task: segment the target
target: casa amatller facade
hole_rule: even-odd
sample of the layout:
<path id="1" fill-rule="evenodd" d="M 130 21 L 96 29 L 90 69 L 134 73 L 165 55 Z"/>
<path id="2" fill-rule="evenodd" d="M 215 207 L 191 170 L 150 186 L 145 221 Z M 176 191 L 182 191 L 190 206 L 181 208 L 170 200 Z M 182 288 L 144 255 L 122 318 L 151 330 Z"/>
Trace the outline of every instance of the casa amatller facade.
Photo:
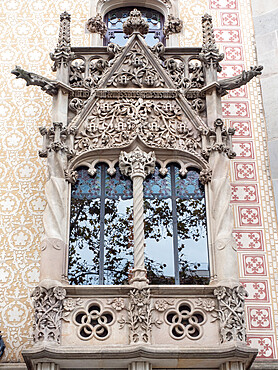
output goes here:
<path id="1" fill-rule="evenodd" d="M 47 205 L 44 215 L 45 236 L 42 243 L 40 282 L 33 292 L 34 311 L 33 346 L 22 353 L 28 369 L 41 370 L 76 369 L 119 369 L 142 370 L 175 368 L 237 370 L 249 369 L 258 351 L 246 344 L 244 303 L 247 293 L 239 283 L 236 246 L 232 235 L 233 217 L 230 208 L 229 162 L 235 155 L 232 149 L 233 128 L 226 129 L 222 120 L 221 99 L 228 91 L 242 86 L 261 73 L 262 66 L 254 67 L 233 78 L 217 81 L 217 72 L 221 71 L 220 63 L 223 58 L 215 43 L 211 16 L 207 14 L 202 17 L 203 44 L 201 48 L 166 47 L 160 42 L 150 48 L 144 39 L 149 27 L 138 10 L 133 9 L 123 27 L 124 33 L 129 37 L 124 47 L 109 42 L 108 46 L 82 47 L 70 47 L 70 14 L 61 13 L 58 46 L 50 57 L 54 61 L 53 70 L 57 72 L 57 80 L 51 80 L 17 67 L 11 72 L 17 77 L 25 79 L 28 85 L 37 85 L 53 97 L 53 126 L 39 129 L 43 139 L 43 147 L 39 154 L 47 163 L 49 176 L 45 189 Z M 71 188 L 77 181 L 77 168 L 86 167 L 90 175 L 94 177 L 98 163 L 106 163 L 109 176 L 114 176 L 117 164 L 120 172 L 133 182 L 133 227 L 134 249 L 132 275 L 126 285 L 68 285 L 68 249 Z M 186 176 L 189 168 L 197 168 L 200 182 L 205 186 L 210 278 L 209 285 L 152 285 L 147 278 L 144 257 L 144 217 L 143 180 L 159 166 L 160 175 L 166 175 L 169 163 L 179 164 L 179 175 Z M 97 16 L 88 21 L 88 30 L 101 36 L 106 32 L 105 23 Z M 180 32 L 182 25 L 179 19 L 170 16 L 164 27 L 165 36 Z"/>

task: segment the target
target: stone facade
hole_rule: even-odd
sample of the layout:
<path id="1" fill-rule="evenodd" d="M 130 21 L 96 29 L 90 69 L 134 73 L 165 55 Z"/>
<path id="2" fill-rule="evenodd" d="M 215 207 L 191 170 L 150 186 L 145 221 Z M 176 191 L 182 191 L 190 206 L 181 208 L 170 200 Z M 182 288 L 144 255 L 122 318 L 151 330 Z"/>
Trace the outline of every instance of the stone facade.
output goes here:
<path id="1" fill-rule="evenodd" d="M 1 49 L 3 70 L 7 71 L 11 64 L 21 64 L 22 70 L 33 71 L 25 79 L 29 84 L 40 86 L 44 92 L 34 87 L 26 89 L 24 81 L 7 75 L 9 97 L 1 102 L 2 119 L 5 124 L 2 139 L 4 148 L 2 165 L 3 193 L 0 201 L 4 243 L 0 270 L 2 295 L 1 328 L 6 347 L 0 363 L 0 368 L 26 367 L 13 364 L 22 360 L 20 353 L 25 347 L 24 358 L 30 370 L 35 363 L 37 369 L 56 369 L 65 357 L 71 358 L 75 367 L 83 358 L 98 369 L 102 351 L 86 351 L 87 346 L 103 343 L 120 345 L 140 344 L 130 352 L 107 350 L 107 358 L 117 359 L 123 368 L 151 368 L 152 351 L 143 344 L 157 344 L 156 353 L 159 360 L 154 366 L 176 368 L 176 357 L 182 358 L 186 367 L 186 358 L 199 356 L 201 367 L 205 366 L 208 357 L 212 359 L 214 368 L 241 369 L 256 355 L 252 348 L 259 348 L 258 359 L 276 359 L 277 349 L 275 315 L 277 311 L 275 274 L 276 270 L 275 241 L 277 234 L 271 183 L 266 159 L 268 154 L 263 145 L 265 138 L 264 118 L 261 112 L 261 97 L 257 78 L 235 90 L 227 89 L 227 81 L 222 83 L 223 89 L 230 92 L 221 100 L 224 123 L 229 127 L 236 128 L 232 150 L 228 136 L 234 130 L 227 130 L 222 139 L 223 121 L 216 121 L 222 114 L 215 102 L 216 92 L 221 90 L 221 84 L 205 91 L 206 105 L 217 109 L 204 109 L 204 96 L 191 100 L 190 108 L 181 104 L 183 114 L 196 124 L 206 120 L 211 127 L 211 135 L 222 142 L 202 146 L 205 156 L 196 150 L 195 156 L 214 201 L 214 207 L 211 218 L 216 217 L 215 225 L 225 224 L 225 230 L 213 228 L 213 243 L 216 247 L 212 265 L 214 284 L 219 284 L 219 289 L 211 286 L 197 290 L 193 296 L 189 289 L 148 289 L 140 276 L 143 270 L 139 248 L 138 263 L 137 286 L 123 289 L 120 295 L 117 289 L 100 290 L 67 288 L 67 298 L 64 293 L 66 269 L 64 262 L 67 242 L 67 215 L 63 206 L 67 198 L 68 183 L 75 181 L 74 171 L 77 164 L 70 160 L 75 145 L 83 150 L 73 126 L 71 130 L 63 131 L 67 121 L 67 102 L 65 98 L 69 92 L 65 87 L 56 83 L 48 68 L 47 53 L 52 51 L 59 80 L 77 90 L 83 72 L 72 67 L 68 76 L 65 71 L 71 63 L 70 44 L 64 45 L 61 40 L 68 33 L 62 31 L 58 44 L 56 39 L 59 15 L 66 4 L 58 2 L 51 9 L 49 3 L 28 2 L 24 19 L 19 16 L 22 4 L 14 3 L 4 4 L 8 26 L 13 16 L 18 18 L 18 24 L 5 28 L 7 44 Z M 206 68 L 218 69 L 222 51 L 226 53 L 220 77 L 227 80 L 257 64 L 250 40 L 251 21 L 249 3 L 233 0 L 212 0 L 199 2 L 161 3 L 178 22 L 177 17 L 183 21 L 183 28 L 169 34 L 169 43 L 176 38 L 181 46 L 202 46 L 201 16 L 208 12 L 212 14 L 215 27 L 215 41 L 220 50 L 217 58 L 213 60 L 215 50 L 206 45 L 202 50 L 204 62 L 208 60 Z M 152 93 L 176 100 L 175 89 L 185 87 L 169 63 L 165 70 L 144 79 L 145 88 L 165 90 Z M 68 2 L 67 6 L 72 16 L 72 46 L 89 46 L 88 34 L 84 34 L 84 25 L 88 17 L 89 3 Z M 92 66 L 94 80 L 86 80 L 92 89 L 101 82 L 104 91 L 110 84 L 128 87 L 132 82 L 120 74 L 107 78 L 105 61 L 98 75 Z M 233 222 L 227 202 L 229 195 L 229 186 L 226 180 L 229 172 L 229 165 L 232 185 L 231 203 L 234 211 L 234 235 L 238 248 L 239 276 L 249 295 L 239 288 L 234 242 L 231 236 Z M 85 123 L 83 99 L 80 94 L 69 101 L 69 118 L 80 117 L 79 124 Z M 34 292 L 36 322 L 35 341 L 44 343 L 42 347 L 33 347 L 32 313 L 30 296 L 40 279 L 40 285 Z M 210 352 L 200 357 L 199 345 L 207 346 L 211 339 L 227 344 L 227 352 L 212 347 Z M 50 310 L 43 314 L 48 322 L 55 311 L 55 327 L 50 329 L 40 326 L 41 305 Z M 159 345 L 169 345 L 173 353 L 166 367 Z M 173 321 L 173 315 L 190 317 L 194 328 Z M 220 354 L 227 358 L 233 352 L 233 364 L 216 361 Z M 46 178 L 46 160 L 36 158 L 38 148 L 42 157 L 47 157 L 50 179 Z M 93 306 L 99 322 L 87 323 Z M 245 322 L 249 349 L 235 345 L 237 341 L 245 343 Z M 79 320 L 87 320 L 86 331 L 89 335 L 85 338 Z M 57 347 L 55 355 L 48 342 L 60 343 L 62 337 L 62 347 Z M 49 115 L 51 98 L 45 92 L 54 97 L 53 118 Z M 41 150 L 38 126 L 46 126 L 41 132 L 44 143 Z M 48 205 L 44 213 L 44 225 L 45 233 L 43 239 L 42 216 L 47 201 Z M 98 99 L 110 99 L 103 90 Z M 59 215 L 59 222 L 53 222 L 53 211 Z M 223 197 L 221 207 L 217 207 L 218 195 Z M 72 351 L 71 346 L 82 348 L 84 352 Z M 230 162 L 227 157 L 233 157 L 233 149 L 238 156 Z M 22 73 L 17 67 L 14 74 L 20 78 Z M 244 297 L 246 320 L 242 315 Z M 24 60 L 17 54 L 23 48 Z M 209 140 L 203 129 L 203 142 Z M 48 358 L 48 364 L 42 363 L 41 357 Z M 228 266 L 222 263 L 227 260 L 234 261 Z M 54 136 L 48 131 L 53 123 Z M 190 347 L 192 352 L 186 352 L 183 348 Z M 153 54 L 159 57 L 159 51 L 153 50 Z M 109 361 L 103 366 L 113 367 Z M 213 80 L 213 69 L 208 77 Z M 62 206 L 57 209 L 57 198 Z M 133 361 L 122 361 L 130 356 Z M 270 364 L 275 369 L 276 362 Z"/>

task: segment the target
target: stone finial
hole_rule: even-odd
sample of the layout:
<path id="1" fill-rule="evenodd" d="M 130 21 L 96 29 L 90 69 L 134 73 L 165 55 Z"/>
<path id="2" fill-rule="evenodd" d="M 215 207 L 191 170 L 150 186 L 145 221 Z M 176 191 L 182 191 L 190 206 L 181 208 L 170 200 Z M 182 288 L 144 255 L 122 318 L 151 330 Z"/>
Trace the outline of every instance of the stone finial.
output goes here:
<path id="1" fill-rule="evenodd" d="M 163 31 L 166 38 L 168 38 L 170 34 L 176 33 L 180 33 L 182 29 L 183 23 L 179 18 L 173 16 L 173 14 L 169 14 L 171 15 L 168 15 L 168 18 L 164 26 Z"/>
<path id="2" fill-rule="evenodd" d="M 149 26 L 147 22 L 142 18 L 141 13 L 139 10 L 135 9 L 130 12 L 129 18 L 123 23 L 123 31 L 126 35 L 130 35 L 134 33 L 134 32 L 138 33 L 138 32 L 143 35 L 147 34 L 149 30 Z"/>
<path id="3" fill-rule="evenodd" d="M 91 17 L 86 23 L 86 27 L 89 32 L 92 33 L 96 33 L 100 34 L 102 38 L 104 38 L 107 31 L 107 27 L 105 23 L 103 22 L 102 17 L 100 13 L 96 13 L 98 14 L 94 17 Z"/>
<path id="4" fill-rule="evenodd" d="M 211 66 L 219 72 L 221 72 L 222 68 L 219 64 L 220 61 L 224 59 L 224 53 L 220 54 L 215 42 L 214 31 L 212 21 L 212 16 L 206 13 L 202 18 L 202 23 L 203 41 L 201 53 L 199 55 L 201 59 L 204 63 L 207 68 Z"/>
<path id="5" fill-rule="evenodd" d="M 54 51 L 54 53 L 50 53 L 50 57 L 54 62 L 52 69 L 55 73 L 59 67 L 60 68 L 62 64 L 66 67 L 67 66 L 69 61 L 73 58 L 73 53 L 71 52 L 70 37 L 70 22 L 71 18 L 70 14 L 65 11 L 60 16 L 60 25 L 58 41 L 57 46 Z"/>

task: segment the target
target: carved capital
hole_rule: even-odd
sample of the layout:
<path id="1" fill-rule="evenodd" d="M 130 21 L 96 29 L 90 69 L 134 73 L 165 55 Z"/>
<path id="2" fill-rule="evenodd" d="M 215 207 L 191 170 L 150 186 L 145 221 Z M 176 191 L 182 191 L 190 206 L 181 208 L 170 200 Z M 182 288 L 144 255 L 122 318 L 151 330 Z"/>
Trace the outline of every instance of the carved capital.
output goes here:
<path id="1" fill-rule="evenodd" d="M 148 153 L 144 152 L 137 146 L 132 152 L 127 153 L 122 151 L 119 158 L 119 166 L 121 171 L 124 175 L 129 176 L 133 179 L 135 177 L 141 177 L 145 178 L 148 175 L 154 172 L 155 166 L 155 155 L 153 151 Z"/>
<path id="2" fill-rule="evenodd" d="M 54 342 L 60 344 L 61 326 L 61 320 L 63 308 L 63 302 L 66 296 L 66 291 L 62 286 L 47 287 L 37 286 L 31 296 L 33 298 L 35 314 L 35 319 L 33 329 L 35 330 L 33 331 L 34 343 L 38 342 L 47 341 Z"/>
<path id="3" fill-rule="evenodd" d="M 216 311 L 217 311 L 217 316 L 214 318 L 220 320 L 220 334 L 221 342 L 224 343 L 232 341 L 237 341 L 246 342 L 246 328 L 244 310 L 244 301 L 248 294 L 246 290 L 242 286 L 238 286 L 231 288 L 220 286 L 214 290 L 214 294 L 217 298 L 219 307 Z"/>
<path id="4" fill-rule="evenodd" d="M 100 34 L 102 38 L 104 38 L 107 31 L 107 27 L 105 23 L 103 22 L 102 17 L 100 13 L 96 13 L 98 14 L 94 17 L 92 17 L 87 21 L 86 26 L 87 30 L 91 33 L 96 33 Z"/>
<path id="5" fill-rule="evenodd" d="M 183 23 L 179 18 L 173 16 L 173 14 L 169 14 L 171 15 L 168 15 L 168 18 L 163 28 L 164 35 L 168 38 L 170 34 L 176 33 L 180 33 L 182 29 Z"/>
<path id="6" fill-rule="evenodd" d="M 141 13 L 139 10 L 135 9 L 130 12 L 129 18 L 123 23 L 123 31 L 126 35 L 130 35 L 134 33 L 134 32 L 138 32 L 143 35 L 147 34 L 149 30 L 149 26 L 147 22 L 141 17 Z"/>

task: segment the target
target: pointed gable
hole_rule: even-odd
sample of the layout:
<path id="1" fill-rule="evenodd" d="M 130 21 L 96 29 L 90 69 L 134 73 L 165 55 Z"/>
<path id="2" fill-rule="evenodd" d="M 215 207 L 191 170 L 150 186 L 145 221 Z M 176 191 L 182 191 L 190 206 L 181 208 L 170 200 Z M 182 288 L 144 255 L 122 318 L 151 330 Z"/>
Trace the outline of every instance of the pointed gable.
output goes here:
<path id="1" fill-rule="evenodd" d="M 173 81 L 163 67 L 161 66 L 159 58 L 152 52 L 141 35 L 137 33 L 134 33 L 129 40 L 127 44 L 123 49 L 122 53 L 119 55 L 108 69 L 98 85 L 99 88 L 175 88 Z"/>

